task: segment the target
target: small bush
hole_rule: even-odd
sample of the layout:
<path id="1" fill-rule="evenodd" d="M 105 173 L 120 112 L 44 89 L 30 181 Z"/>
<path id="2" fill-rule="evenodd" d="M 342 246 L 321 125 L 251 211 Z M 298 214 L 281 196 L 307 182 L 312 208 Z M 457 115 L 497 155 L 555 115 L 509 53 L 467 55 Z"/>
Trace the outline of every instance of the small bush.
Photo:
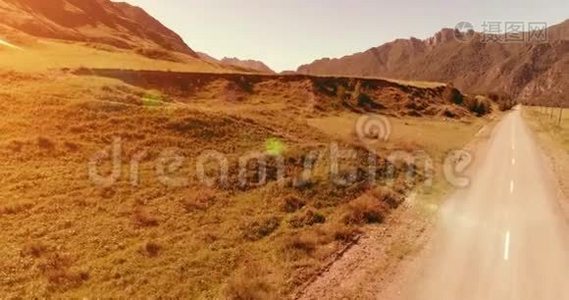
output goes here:
<path id="1" fill-rule="evenodd" d="M 35 258 L 39 258 L 40 257 L 48 251 L 48 247 L 43 244 L 39 242 L 30 242 L 25 244 L 20 252 L 21 256 L 31 256 Z"/>
<path id="2" fill-rule="evenodd" d="M 498 104 L 499 108 L 501 111 L 505 111 L 509 110 L 517 104 L 517 103 L 511 96 L 506 93 L 502 92 L 496 92 L 488 94 L 488 98 L 492 100 L 494 102 Z"/>
<path id="3" fill-rule="evenodd" d="M 48 282 L 52 285 L 51 288 L 74 288 L 79 286 L 90 277 L 88 272 L 84 271 L 72 271 L 71 266 L 72 262 L 69 256 L 58 254 L 60 253 L 55 253 L 50 256 L 41 264 L 39 266 L 40 271 L 47 277 Z"/>
<path id="4" fill-rule="evenodd" d="M 245 238 L 252 241 L 256 241 L 268 236 L 278 229 L 280 225 L 280 219 L 276 217 L 270 217 L 259 221 L 255 221 L 246 226 L 243 230 Z"/>
<path id="5" fill-rule="evenodd" d="M 384 204 L 380 201 L 371 197 L 365 195 L 350 202 L 348 206 L 348 211 L 344 217 L 344 222 L 347 224 L 354 225 L 374 223 L 380 223 L 384 220 L 387 210 Z"/>
<path id="6" fill-rule="evenodd" d="M 308 211 L 306 215 L 307 224 L 310 225 L 318 224 L 322 224 L 326 222 L 326 217 L 322 214 L 319 212 Z"/>
<path id="7" fill-rule="evenodd" d="M 491 103 L 487 98 L 481 97 L 466 97 L 464 105 L 470 111 L 474 113 L 478 116 L 482 116 L 487 114 L 491 112 Z"/>
<path id="8" fill-rule="evenodd" d="M 452 84 L 448 84 L 445 89 L 444 93 L 443 94 L 443 98 L 447 101 L 451 103 L 453 103 L 457 105 L 462 105 L 464 100 L 464 97 L 459 90 L 455 88 Z"/>
<path id="9" fill-rule="evenodd" d="M 392 209 L 398 208 L 404 201 L 405 199 L 402 195 L 395 192 L 389 189 L 385 188 L 376 188 L 378 189 L 374 189 L 371 193 L 373 197 L 383 202 L 389 206 Z"/>
<path id="10" fill-rule="evenodd" d="M 322 224 L 326 222 L 326 217 L 322 214 L 319 212 L 310 209 L 310 210 L 306 211 L 302 216 L 296 216 L 292 218 L 289 222 L 293 227 L 298 228 L 306 226 L 311 226 L 317 224 Z"/>
<path id="11" fill-rule="evenodd" d="M 66 288 L 75 288 L 81 285 L 85 281 L 89 280 L 90 274 L 86 271 L 79 271 L 75 272 L 67 270 L 53 270 L 46 273 L 47 278 L 49 283 L 56 286 Z"/>
<path id="12" fill-rule="evenodd" d="M 160 251 L 161 251 L 161 246 L 155 242 L 154 242 L 151 241 L 146 243 L 143 250 L 144 250 L 144 254 L 145 254 L 150 257 L 154 257 L 158 256 Z"/>
<path id="13" fill-rule="evenodd" d="M 285 242 L 285 250 L 290 250 L 299 251 L 303 252 L 307 254 L 311 254 L 317 248 L 318 242 L 318 237 L 316 233 L 312 231 L 305 231 L 307 232 L 302 232 L 291 237 Z"/>
<path id="14" fill-rule="evenodd" d="M 281 210 L 288 213 L 293 213 L 299 210 L 305 206 L 306 202 L 303 200 L 297 197 L 293 196 L 287 196 L 281 200 Z"/>
<path id="15" fill-rule="evenodd" d="M 26 142 L 19 140 L 11 140 L 8 144 L 7 148 L 13 152 L 21 152 L 24 147 L 26 143 Z"/>
<path id="16" fill-rule="evenodd" d="M 353 241 L 356 237 L 362 233 L 362 231 L 356 227 L 343 224 L 341 224 L 335 223 L 328 228 L 329 232 L 333 235 L 334 240 L 344 242 L 349 242 Z"/>
<path id="17" fill-rule="evenodd" d="M 16 203 L 10 204 L 0 207 L 0 216 L 3 215 L 16 215 L 24 212 L 34 207 L 35 205 L 34 203 L 26 202 L 22 203 Z"/>
<path id="18" fill-rule="evenodd" d="M 79 144 L 72 142 L 67 141 L 63 143 L 65 144 L 64 145 L 69 151 L 76 152 L 81 148 Z"/>
<path id="19" fill-rule="evenodd" d="M 116 193 L 115 189 L 111 187 L 105 187 L 107 188 L 103 188 L 100 192 L 101 197 L 105 199 L 109 199 L 114 197 Z"/>
<path id="20" fill-rule="evenodd" d="M 228 284 L 225 290 L 226 299 L 241 300 L 268 300 L 277 299 L 277 297 L 274 289 L 267 279 L 259 275 L 259 270 L 251 268 L 235 275 Z"/>
<path id="21" fill-rule="evenodd" d="M 156 218 L 152 216 L 147 212 L 142 209 L 135 209 L 132 216 L 133 221 L 136 226 L 141 227 L 151 227 L 158 226 L 159 222 Z"/>
<path id="22" fill-rule="evenodd" d="M 374 110 L 381 109 L 385 109 L 386 107 L 385 106 L 381 104 L 376 102 L 371 96 L 365 93 L 360 93 L 357 98 L 357 103 L 359 107 L 363 107 L 365 109 L 376 109 Z"/>
<path id="23" fill-rule="evenodd" d="M 37 142 L 38 146 L 43 150 L 51 151 L 55 149 L 55 144 L 51 139 L 44 137 L 38 137 Z"/>

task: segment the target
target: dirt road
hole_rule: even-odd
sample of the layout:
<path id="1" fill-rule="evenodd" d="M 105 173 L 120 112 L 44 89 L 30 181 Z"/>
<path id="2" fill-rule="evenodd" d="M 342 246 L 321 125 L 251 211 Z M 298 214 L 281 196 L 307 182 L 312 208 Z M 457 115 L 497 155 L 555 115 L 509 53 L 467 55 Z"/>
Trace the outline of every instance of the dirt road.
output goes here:
<path id="1" fill-rule="evenodd" d="M 559 209 L 559 196 L 554 178 L 519 111 L 515 110 L 498 125 L 491 139 L 487 153 L 474 173 L 470 187 L 457 193 L 447 201 L 441 211 L 441 216 L 431 243 L 418 260 L 418 269 L 414 276 L 401 286 L 400 294 L 403 299 L 439 300 L 496 299 L 504 300 L 511 299 L 569 299 L 569 227 Z"/>

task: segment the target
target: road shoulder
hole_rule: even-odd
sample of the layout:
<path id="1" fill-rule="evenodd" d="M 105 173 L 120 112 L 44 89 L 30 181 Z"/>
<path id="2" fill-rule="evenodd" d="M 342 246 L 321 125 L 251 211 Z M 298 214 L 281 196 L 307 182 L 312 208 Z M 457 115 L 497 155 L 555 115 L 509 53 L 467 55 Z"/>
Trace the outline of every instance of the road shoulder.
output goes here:
<path id="1" fill-rule="evenodd" d="M 569 151 L 550 130 L 550 126 L 543 120 L 539 120 L 539 112 L 532 108 L 524 108 L 522 116 L 531 130 L 532 135 L 540 147 L 544 155 L 544 160 L 548 165 L 548 170 L 552 170 L 553 176 L 558 182 L 558 190 L 557 197 L 559 201 L 560 209 L 567 223 L 569 224 Z M 563 130 L 558 133 L 569 131 L 568 129 L 559 128 L 555 130 Z"/>

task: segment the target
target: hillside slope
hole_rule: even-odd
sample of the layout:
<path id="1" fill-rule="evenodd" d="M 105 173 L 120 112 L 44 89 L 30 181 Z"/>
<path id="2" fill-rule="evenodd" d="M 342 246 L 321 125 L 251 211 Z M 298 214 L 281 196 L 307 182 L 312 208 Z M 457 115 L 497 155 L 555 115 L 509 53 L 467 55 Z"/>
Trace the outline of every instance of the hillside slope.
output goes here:
<path id="1" fill-rule="evenodd" d="M 466 143 L 489 119 L 473 117 L 464 107 L 448 102 L 444 95 L 448 87 L 419 88 L 381 80 L 250 74 L 216 74 L 82 69 L 72 73 L 59 70 L 35 74 L 0 71 L 0 107 L 5 114 L 0 120 L 0 227 L 0 238 L 7 245 L 1 248 L 0 298 L 84 298 L 94 294 L 102 298 L 284 299 L 335 258 L 338 253 L 355 242 L 362 231 L 372 229 L 384 231 L 383 223 L 403 202 L 410 189 L 425 180 L 421 162 L 402 162 L 390 153 L 425 151 L 439 162 L 446 153 Z M 338 178 L 330 176 L 335 148 L 356 153 L 341 160 Z M 388 142 L 376 142 L 375 125 L 392 127 Z M 106 184 L 98 179 L 115 172 L 115 166 L 124 166 L 124 171 Z M 363 112 L 378 112 L 394 115 L 381 122 Z M 446 117 L 448 111 L 463 114 L 460 120 Z M 225 177 L 223 163 L 214 161 L 220 156 L 228 163 Z M 377 175 L 369 174 L 370 166 L 377 167 Z M 118 155 L 117 165 L 108 159 Z M 408 117 L 420 112 L 424 118 Z M 266 161 L 266 172 L 258 168 Z"/>
<path id="2" fill-rule="evenodd" d="M 9 28 L 37 37 L 105 44 L 124 49 L 136 50 L 140 52 L 154 50 L 174 51 L 196 57 L 197 55 L 178 35 L 163 25 L 140 8 L 124 3 L 117 3 L 105 0 L 0 0 L 0 17 L 5 30 Z"/>
<path id="3" fill-rule="evenodd" d="M 379 113 L 392 116 L 420 116 L 456 118 L 470 117 L 475 114 L 484 115 L 490 111 L 489 105 L 465 96 L 450 85 L 434 85 L 427 87 L 417 86 L 385 80 L 337 77 L 321 77 L 302 75 L 230 74 L 179 73 L 175 72 L 119 70 L 113 69 L 80 69 L 72 72 L 79 75 L 92 75 L 122 80 L 126 83 L 146 89 L 159 91 L 177 98 L 208 99 L 210 105 L 216 100 L 224 100 L 229 102 L 250 103 L 255 105 L 266 102 L 270 98 L 297 104 L 297 108 L 302 107 L 298 114 L 307 113 L 309 117 L 328 112 L 350 111 L 356 113 Z M 485 106 L 482 111 L 478 111 L 480 105 Z"/>
<path id="4" fill-rule="evenodd" d="M 444 29 L 427 40 L 412 39 L 400 39 L 363 52 L 337 59 L 322 59 L 298 68 L 299 73 L 323 75 L 328 74 L 358 76 L 388 77 L 409 80 L 423 80 L 451 82 L 456 86 L 469 92 L 506 92 L 523 101 L 550 101 L 552 97 L 559 99 L 569 91 L 567 78 L 562 72 L 569 58 L 569 21 L 548 28 L 548 41 L 544 43 L 531 42 L 517 43 L 486 42 L 483 35 L 477 33 L 465 41 L 460 41 L 464 35 L 451 29 Z M 459 39 L 454 37 L 458 34 Z M 569 99 L 565 99 L 567 104 Z"/>
<path id="5" fill-rule="evenodd" d="M 275 74 L 275 72 L 264 63 L 262 61 L 252 60 L 241 60 L 237 58 L 230 58 L 224 57 L 223 59 L 219 60 L 213 57 L 206 53 L 201 52 L 197 52 L 198 56 L 203 60 L 214 64 L 218 64 L 226 67 L 233 68 L 239 71 L 249 71 L 267 74 Z"/>
<path id="6" fill-rule="evenodd" d="M 224 65 L 228 65 L 235 66 L 247 69 L 251 69 L 262 73 L 270 74 L 274 74 L 275 72 L 264 63 L 260 61 L 254 60 L 241 60 L 237 58 L 228 58 L 226 57 L 221 60 L 221 64 Z"/>
<path id="7" fill-rule="evenodd" d="M 116 68 L 146 70 L 165 70 L 199 72 L 252 72 L 225 66 L 219 63 L 202 59 L 176 34 L 140 8 L 128 4 L 106 0 L 0 0 L 0 68 L 22 72 L 41 72 L 52 69 L 87 67 L 94 68 Z"/>

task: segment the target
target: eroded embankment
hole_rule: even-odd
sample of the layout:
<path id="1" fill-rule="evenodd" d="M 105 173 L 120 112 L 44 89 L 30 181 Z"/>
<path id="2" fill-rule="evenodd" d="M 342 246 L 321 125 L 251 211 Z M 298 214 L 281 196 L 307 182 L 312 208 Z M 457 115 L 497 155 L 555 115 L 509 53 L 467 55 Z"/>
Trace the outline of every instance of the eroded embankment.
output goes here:
<path id="1" fill-rule="evenodd" d="M 259 101 L 290 102 L 308 108 L 313 112 L 324 112 L 342 110 L 349 110 L 360 113 L 373 112 L 396 116 L 440 116 L 454 118 L 461 118 L 472 114 L 483 115 L 490 110 L 489 102 L 463 95 L 460 91 L 448 85 L 442 85 L 430 87 L 422 87 L 403 84 L 381 79 L 366 78 L 326 77 L 303 75 L 272 75 L 228 73 L 224 74 L 121 70 L 115 69 L 80 69 L 72 72 L 78 75 L 91 75 L 118 79 L 126 83 L 148 89 L 153 89 L 175 97 L 180 101 L 191 101 L 195 99 L 221 99 L 233 102 L 245 103 L 249 102 L 253 104 Z"/>

